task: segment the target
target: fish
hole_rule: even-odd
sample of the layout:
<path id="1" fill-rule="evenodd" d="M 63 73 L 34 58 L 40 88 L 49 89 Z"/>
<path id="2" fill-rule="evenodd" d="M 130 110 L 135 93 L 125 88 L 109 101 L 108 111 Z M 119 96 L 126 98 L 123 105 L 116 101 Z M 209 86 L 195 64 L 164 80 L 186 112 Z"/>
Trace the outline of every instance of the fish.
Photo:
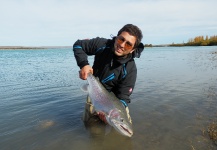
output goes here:
<path id="1" fill-rule="evenodd" d="M 88 73 L 87 80 L 88 84 L 83 85 L 82 90 L 88 93 L 89 96 L 96 112 L 103 112 L 105 115 L 106 120 L 108 124 L 112 127 L 119 133 L 122 135 L 129 137 L 130 137 L 134 134 L 133 133 L 132 123 L 129 121 L 125 107 L 122 103 L 113 93 L 106 90 L 106 89 L 99 80 L 99 79 L 90 73 Z"/>

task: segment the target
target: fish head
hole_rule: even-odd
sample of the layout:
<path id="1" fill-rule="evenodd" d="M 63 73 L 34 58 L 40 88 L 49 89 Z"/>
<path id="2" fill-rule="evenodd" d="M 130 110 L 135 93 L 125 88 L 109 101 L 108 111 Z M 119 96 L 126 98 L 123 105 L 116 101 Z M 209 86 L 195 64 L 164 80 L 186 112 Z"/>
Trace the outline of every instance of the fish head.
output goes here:
<path id="1" fill-rule="evenodd" d="M 123 116 L 119 110 L 116 109 L 114 110 L 111 112 L 110 111 L 109 124 L 111 125 L 121 134 L 125 136 L 130 137 L 133 135 L 132 125 L 129 121 L 128 118 L 124 117 L 121 116 Z"/>
<path id="2" fill-rule="evenodd" d="M 130 137 L 133 135 L 132 125 L 131 125 L 128 123 L 123 121 L 125 120 L 121 119 L 119 120 L 115 119 L 111 119 L 111 123 L 112 122 L 114 128 L 121 134 L 125 136 Z"/>

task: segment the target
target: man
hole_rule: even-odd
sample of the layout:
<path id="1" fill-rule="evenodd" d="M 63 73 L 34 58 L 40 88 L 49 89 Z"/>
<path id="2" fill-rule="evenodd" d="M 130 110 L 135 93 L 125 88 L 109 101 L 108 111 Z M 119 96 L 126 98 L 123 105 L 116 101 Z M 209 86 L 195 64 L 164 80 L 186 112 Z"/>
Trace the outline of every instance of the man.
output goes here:
<path id="1" fill-rule="evenodd" d="M 135 57 L 139 57 L 144 48 L 143 44 L 141 42 L 143 36 L 141 30 L 137 26 L 130 24 L 126 24 L 123 28 L 119 30 L 117 36 L 112 39 L 99 38 L 99 37 L 88 40 L 78 40 L 74 43 L 73 48 L 75 59 L 76 57 L 77 64 L 80 68 L 79 75 L 81 79 L 86 80 L 87 78 L 87 74 L 90 72 L 97 77 L 98 77 L 101 82 L 109 92 L 113 92 L 116 96 L 122 102 L 126 109 L 128 113 L 128 117 L 131 123 L 131 119 L 129 113 L 128 105 L 130 102 L 130 96 L 132 93 L 136 81 L 137 71 L 136 65 L 134 59 Z M 105 116 L 103 113 L 97 113 L 93 112 L 93 107 L 90 101 L 90 99 L 88 96 L 85 108 L 84 118 L 83 118 L 85 122 L 89 120 L 92 116 L 96 116 L 106 123 Z M 93 67 L 90 66 L 88 62 L 88 55 L 95 55 Z"/>

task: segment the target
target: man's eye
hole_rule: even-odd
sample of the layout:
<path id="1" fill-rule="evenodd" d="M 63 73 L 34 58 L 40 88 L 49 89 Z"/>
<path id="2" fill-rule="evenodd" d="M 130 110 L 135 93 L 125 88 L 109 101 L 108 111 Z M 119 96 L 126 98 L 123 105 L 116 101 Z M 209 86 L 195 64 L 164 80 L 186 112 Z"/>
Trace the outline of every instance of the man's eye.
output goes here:
<path id="1" fill-rule="evenodd" d="M 125 39 L 121 37 L 120 38 L 120 39 L 123 43 L 125 40 Z"/>
<path id="2" fill-rule="evenodd" d="M 131 47 L 132 47 L 132 44 L 128 42 L 126 42 L 127 45 Z"/>

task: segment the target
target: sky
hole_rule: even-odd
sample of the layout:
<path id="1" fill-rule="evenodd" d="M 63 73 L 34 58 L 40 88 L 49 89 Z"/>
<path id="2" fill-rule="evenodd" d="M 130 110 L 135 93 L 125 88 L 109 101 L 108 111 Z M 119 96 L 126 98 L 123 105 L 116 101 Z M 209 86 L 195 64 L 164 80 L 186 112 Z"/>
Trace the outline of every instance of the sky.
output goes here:
<path id="1" fill-rule="evenodd" d="M 109 0 L 105 1 L 101 0 L 0 0 L 0 46 L 72 46 L 76 40 L 81 39 L 93 38 L 98 37 L 111 38 L 111 35 L 117 35 L 117 33 L 124 25 L 129 23 L 137 26 L 142 30 L 143 36 L 142 42 L 145 44 L 151 44 L 155 45 L 162 44 L 180 43 L 187 42 L 191 38 L 198 36 L 210 36 L 217 35 L 217 0 L 133 0 Z"/>

